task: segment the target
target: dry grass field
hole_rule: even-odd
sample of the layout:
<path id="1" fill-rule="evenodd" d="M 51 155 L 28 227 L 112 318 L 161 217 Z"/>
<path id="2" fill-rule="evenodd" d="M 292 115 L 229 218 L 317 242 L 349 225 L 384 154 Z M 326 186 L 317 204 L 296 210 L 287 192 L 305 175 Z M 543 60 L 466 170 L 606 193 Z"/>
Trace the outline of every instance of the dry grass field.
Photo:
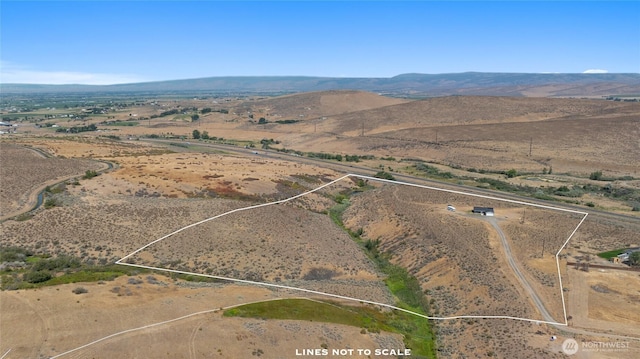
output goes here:
<path id="1" fill-rule="evenodd" d="M 99 125 L 103 132 L 61 136 L 43 128 L 21 128 L 21 133 L 1 142 L 2 215 L 7 204 L 17 210 L 34 188 L 51 180 L 101 168 L 98 159 L 115 164 L 114 170 L 67 186 L 55 196 L 60 205 L 36 210 L 30 220 L 1 222 L 2 245 L 17 245 L 40 253 L 77 255 L 86 263 L 108 264 L 160 237 L 192 223 L 232 210 L 288 198 L 339 178 L 340 172 L 291 158 L 287 161 L 263 153 L 242 155 L 202 148 L 190 136 L 194 129 L 227 139 L 249 141 L 260 147 L 260 139 L 275 139 L 278 146 L 304 151 L 396 157 L 397 161 L 376 161 L 395 170 L 408 166 L 399 159 L 421 159 L 445 170 L 452 164 L 460 174 L 469 168 L 499 171 L 511 169 L 533 172 L 541 187 L 576 183 L 602 186 L 605 182 L 588 180 L 589 172 L 600 171 L 611 177 L 640 177 L 639 104 L 593 100 L 529 98 L 453 97 L 406 101 L 353 91 L 312 93 L 271 99 L 161 100 L 110 114 L 121 121 L 147 117 L 178 107 L 214 108 L 194 124 L 187 115 L 157 117 L 129 127 Z M 417 277 L 432 306 L 432 315 L 507 315 L 543 319 L 508 265 L 496 226 L 503 231 L 516 263 L 555 321 L 564 320 L 554 255 L 580 220 L 580 216 L 440 192 L 371 183 L 372 188 L 351 196 L 343 217 L 344 225 L 367 240 L 379 241 L 378 249 Z M 337 203 L 331 198 L 357 185 L 347 179 L 323 191 L 286 203 L 233 213 L 189 229 L 145 249 L 129 260 L 136 263 L 293 286 L 393 304 L 394 300 L 377 269 L 351 237 L 332 222 L 326 212 Z M 144 274 L 137 285 L 126 276 L 105 284 L 89 283 L 0 292 L 2 342 L 0 351 L 13 350 L 7 358 L 52 356 L 116 332 L 200 311 L 259 300 L 301 295 L 257 287 L 220 284 L 191 288 L 154 273 L 164 285 L 149 283 Z M 502 319 L 462 319 L 434 322 L 440 357 L 563 357 L 556 342 L 548 342 L 551 334 L 595 341 L 616 334 L 638 337 L 637 318 L 624 312 L 637 310 L 636 274 L 601 271 L 582 272 L 566 266 L 565 256 L 570 260 L 590 258 L 596 264 L 598 252 L 639 244 L 640 222 L 631 219 L 615 220 L 590 214 L 562 255 L 561 267 L 570 323 L 567 332 L 552 326 Z M 199 357 L 216 353 L 225 358 L 252 357 L 260 349 L 264 357 L 290 357 L 296 347 L 390 347 L 401 345 L 397 335 L 363 333 L 357 328 L 309 322 L 223 318 L 220 313 L 211 313 L 166 325 L 133 332 L 88 347 L 68 357 Z M 169 146 L 127 139 L 150 134 L 186 137 L 171 140 L 192 146 Z M 633 214 L 622 202 L 596 195 L 582 200 Z M 495 223 L 467 212 L 475 205 L 496 208 Z M 638 188 L 638 180 L 615 180 L 610 185 Z M 44 159 L 25 147 L 36 148 L 54 157 Z M 80 285 L 90 291 L 78 296 L 70 291 Z M 536 184 L 526 175 L 509 181 Z M 552 168 L 554 173 L 542 176 L 542 168 Z M 457 207 L 456 213 L 445 210 L 448 203 Z M 99 123 L 103 118 L 86 119 L 86 123 Z M 118 135 L 121 141 L 98 136 Z M 285 125 L 277 120 L 298 120 Z M 263 115 L 269 123 L 256 123 Z"/>
<path id="2" fill-rule="evenodd" d="M 224 318 L 218 309 L 239 304 L 299 295 L 250 286 L 215 284 L 197 286 L 163 276 L 145 275 L 122 277 L 110 282 L 79 284 L 88 291 L 84 294 L 73 294 L 73 290 L 78 284 L 70 284 L 33 290 L 9 291 L 0 292 L 2 342 L 0 348 L 3 354 L 11 348 L 8 358 L 42 358 L 54 356 L 124 330 L 139 329 L 117 335 L 63 356 L 60 358 L 134 358 L 138 357 L 193 358 L 209 357 L 230 358 L 250 358 L 259 350 L 264 358 L 295 357 L 295 349 L 320 348 L 323 343 L 330 348 L 394 348 L 403 346 L 402 341 L 398 334 L 374 333 L 361 334 L 359 328 L 333 324 L 302 321 L 268 321 L 256 319 Z M 178 318 L 202 311 L 211 311 L 173 322 L 146 328 L 142 327 Z"/>
<path id="3" fill-rule="evenodd" d="M 253 101 L 245 101 L 233 107 L 233 111 L 239 114 L 246 113 L 254 113 L 254 119 L 264 116 L 278 120 L 302 120 L 319 119 L 323 117 L 367 110 L 406 103 L 411 101 L 380 96 L 372 93 L 357 91 L 323 91 L 283 96 Z"/>
<path id="4" fill-rule="evenodd" d="M 98 170 L 104 167 L 102 164 L 80 159 L 68 158 L 47 157 L 41 153 L 28 148 L 11 144 L 4 142 L 0 142 L 0 218 L 7 218 L 25 211 L 35 204 L 35 196 L 38 191 L 49 185 L 73 176 L 80 176 L 88 170 Z"/>
<path id="5" fill-rule="evenodd" d="M 259 282 L 274 283 L 390 304 L 394 303 L 381 281 L 382 277 L 356 243 L 343 231 L 332 223 L 326 214 L 317 213 L 293 204 L 285 203 L 233 213 L 185 230 L 155 244 L 127 260 L 132 263 Z"/>
<path id="6" fill-rule="evenodd" d="M 252 104 L 244 104 L 242 109 L 264 115 L 269 120 L 268 110 L 275 109 L 287 119 L 297 119 L 297 123 L 285 125 L 271 123 L 261 126 L 254 124 L 239 112 L 235 120 L 239 127 L 238 135 L 257 130 L 263 137 L 280 139 L 285 147 L 308 151 L 320 151 L 418 158 L 471 168 L 491 170 L 506 170 L 512 167 L 522 171 L 541 171 L 543 167 L 553 167 L 556 173 L 588 174 L 598 170 L 608 171 L 612 175 L 637 175 L 639 147 L 637 140 L 640 129 L 637 116 L 640 112 L 640 104 L 605 101 L 601 100 L 459 96 L 428 99 L 396 104 L 380 103 L 385 105 L 367 109 L 363 106 L 354 106 L 350 111 L 339 105 L 324 107 L 317 105 L 327 97 L 327 93 L 312 93 L 265 100 Z M 349 99 L 355 103 L 371 100 L 371 95 L 366 93 L 349 93 Z M 210 133 L 216 133 L 216 125 L 211 122 Z M 529 157 L 529 146 L 532 141 L 533 147 Z"/>
<path id="7" fill-rule="evenodd" d="M 235 98 L 221 99 L 157 100 L 108 114 L 115 120 L 137 122 L 137 126 L 120 126 L 100 125 L 106 133 L 124 138 L 151 134 L 191 137 L 192 130 L 207 131 L 210 136 L 258 142 L 265 137 L 281 141 L 281 146 L 302 151 L 318 151 L 347 154 L 370 154 L 403 158 L 416 158 L 448 165 L 496 171 L 514 169 L 519 171 L 541 173 L 543 168 L 552 168 L 556 174 L 570 174 L 584 176 L 599 170 L 612 177 L 638 176 L 640 145 L 637 140 L 640 135 L 640 103 L 584 99 L 467 96 L 453 96 L 411 101 L 389 98 L 361 91 L 326 91 L 247 100 Z M 192 122 L 188 114 L 178 114 L 149 118 L 170 110 L 178 110 L 187 108 L 208 108 L 214 111 L 200 115 L 198 122 Z M 101 124 L 105 119 L 97 116 L 82 122 Z M 52 133 L 44 128 L 25 130 L 32 133 Z M 62 126 L 78 125 L 59 120 L 55 122 Z M 266 123 L 258 124 L 260 117 L 266 118 Z M 296 121 L 286 124 L 277 121 Z"/>
<path id="8" fill-rule="evenodd" d="M 416 275 L 432 303 L 433 315 L 442 317 L 462 315 L 505 316 L 544 320 L 534 307 L 531 299 L 508 266 L 496 233 L 483 216 L 467 214 L 474 205 L 493 206 L 496 210 L 497 221 L 507 235 L 514 258 L 556 321 L 563 322 L 563 315 L 555 259 L 552 253 L 556 253 L 579 221 L 571 216 L 538 210 L 527 219 L 527 226 L 520 224 L 517 214 L 522 207 L 507 203 L 429 190 L 388 185 L 378 190 L 368 192 L 353 198 L 353 205 L 345 213 L 345 222 L 350 229 L 363 228 L 365 238 L 380 241 L 380 249 L 392 254 L 392 260 L 407 268 Z M 438 324 L 441 348 L 450 355 L 462 352 L 470 354 L 469 348 L 494 347 L 493 352 L 501 356 L 507 356 L 517 350 L 510 336 L 482 335 L 479 328 L 506 326 L 513 337 L 534 337 L 535 327 L 514 322 L 502 323 L 485 319 L 462 319 Z M 511 233 L 533 225 L 537 222 L 537 228 L 549 228 L 529 233 L 532 238 L 522 238 Z M 540 261 L 540 254 L 532 244 L 547 238 L 546 260 Z M 455 205 L 457 212 L 446 211 L 447 204 Z M 536 351 L 532 349 L 528 354 L 536 358 Z M 460 349 L 464 342 L 468 348 Z"/>

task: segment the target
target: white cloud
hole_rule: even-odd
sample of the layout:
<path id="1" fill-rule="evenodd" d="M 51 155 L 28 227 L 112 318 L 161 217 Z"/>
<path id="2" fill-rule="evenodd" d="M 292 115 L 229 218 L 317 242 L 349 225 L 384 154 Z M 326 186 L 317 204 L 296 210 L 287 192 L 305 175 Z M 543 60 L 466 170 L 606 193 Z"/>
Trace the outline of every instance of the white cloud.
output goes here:
<path id="1" fill-rule="evenodd" d="M 608 73 L 608 70 L 600 69 L 589 69 L 582 72 L 585 74 L 599 74 Z"/>
<path id="2" fill-rule="evenodd" d="M 42 84 L 72 84 L 105 85 L 141 82 L 146 81 L 137 75 L 125 74 L 94 73 L 61 71 L 44 71 L 34 70 L 3 61 L 0 64 L 0 83 Z"/>

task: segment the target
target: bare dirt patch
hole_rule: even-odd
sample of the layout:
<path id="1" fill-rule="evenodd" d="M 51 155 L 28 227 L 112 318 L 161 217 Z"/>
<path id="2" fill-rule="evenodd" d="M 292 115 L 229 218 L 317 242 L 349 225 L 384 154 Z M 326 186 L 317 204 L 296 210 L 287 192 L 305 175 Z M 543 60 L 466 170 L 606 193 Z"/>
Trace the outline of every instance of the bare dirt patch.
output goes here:
<path id="1" fill-rule="evenodd" d="M 568 277 L 567 286 L 571 289 L 568 293 L 568 312 L 572 317 L 570 324 L 579 328 L 593 328 L 604 331 L 613 330 L 613 332 L 636 336 L 640 335 L 637 324 L 640 320 L 640 277 L 637 273 L 617 270 L 593 269 L 587 272 L 567 267 Z"/>
<path id="2" fill-rule="evenodd" d="M 218 154 L 175 153 L 158 156 L 119 157 L 114 159 L 120 164 L 121 169 L 113 173 L 113 178 L 126 181 L 135 186 L 143 185 L 147 192 L 156 192 L 165 197 L 178 198 L 192 198 L 197 197 L 208 198 L 215 197 L 260 199 L 276 196 L 279 191 L 277 187 L 279 182 L 296 180 L 290 176 L 303 174 L 309 178 L 321 178 L 334 175 L 332 171 L 312 166 L 269 158 L 251 158 Z"/>

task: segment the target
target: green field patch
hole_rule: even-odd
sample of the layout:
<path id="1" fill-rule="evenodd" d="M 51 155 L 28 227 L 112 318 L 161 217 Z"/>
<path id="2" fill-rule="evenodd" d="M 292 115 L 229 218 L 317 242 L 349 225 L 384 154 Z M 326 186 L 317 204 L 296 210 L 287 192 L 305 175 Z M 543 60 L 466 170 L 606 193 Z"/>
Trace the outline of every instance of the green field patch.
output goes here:
<path id="1" fill-rule="evenodd" d="M 306 299 L 283 299 L 244 305 L 224 311 L 224 316 L 231 317 L 239 317 L 288 320 L 301 320 L 341 324 L 353 326 L 366 329 L 373 332 L 378 332 L 382 330 L 393 332 L 394 328 L 387 324 L 388 317 L 392 315 L 383 313 L 371 307 L 359 307 L 345 306 L 330 302 L 310 300 Z"/>
<path id="2" fill-rule="evenodd" d="M 606 259 L 610 259 L 619 255 L 625 252 L 626 248 L 621 248 L 623 249 L 618 249 L 605 252 L 604 252 L 597 254 L 597 256 Z"/>
<path id="3" fill-rule="evenodd" d="M 301 320 L 340 324 L 363 328 L 362 333 L 369 332 L 378 333 L 382 331 L 403 334 L 406 346 L 412 350 L 412 358 L 435 358 L 434 340 L 430 325 L 427 320 L 405 312 L 395 310 L 387 311 L 382 311 L 371 306 L 348 306 L 326 301 L 320 301 L 305 299 L 282 299 L 244 305 L 224 311 L 223 315 L 227 317 L 236 317 L 285 320 Z"/>

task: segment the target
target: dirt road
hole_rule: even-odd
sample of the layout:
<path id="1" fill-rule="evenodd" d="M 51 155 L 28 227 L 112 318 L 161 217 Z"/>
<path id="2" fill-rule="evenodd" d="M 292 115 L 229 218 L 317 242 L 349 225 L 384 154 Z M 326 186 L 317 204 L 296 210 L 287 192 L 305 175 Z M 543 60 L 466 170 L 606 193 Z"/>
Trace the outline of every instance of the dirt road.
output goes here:
<path id="1" fill-rule="evenodd" d="M 512 253 L 505 234 L 500 227 L 495 217 L 486 217 L 486 221 L 495 229 L 499 237 L 505 253 L 505 257 L 509 266 L 522 286 L 529 295 L 529 297 L 543 317 L 545 321 L 552 322 L 558 322 L 559 320 L 552 317 L 544 305 L 543 301 L 542 301 L 521 271 L 520 267 L 513 257 Z"/>

